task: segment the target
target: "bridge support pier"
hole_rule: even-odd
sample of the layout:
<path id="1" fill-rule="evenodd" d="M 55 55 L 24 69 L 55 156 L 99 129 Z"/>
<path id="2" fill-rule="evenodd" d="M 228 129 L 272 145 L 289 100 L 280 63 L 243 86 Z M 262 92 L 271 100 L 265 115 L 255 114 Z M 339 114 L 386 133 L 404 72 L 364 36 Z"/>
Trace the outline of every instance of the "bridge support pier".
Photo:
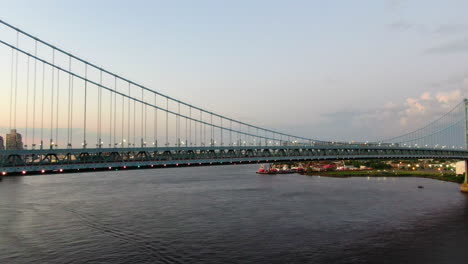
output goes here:
<path id="1" fill-rule="evenodd" d="M 466 149 L 468 149 L 468 100 L 466 97 L 463 102 L 464 102 L 464 115 L 465 117 L 464 124 L 465 148 Z M 465 171 L 464 176 L 465 174 L 464 182 L 461 186 L 461 191 L 465 193 L 468 193 L 468 160 L 465 160 L 464 162 Z"/>
<path id="2" fill-rule="evenodd" d="M 465 169 L 464 178 L 464 182 L 461 186 L 460 188 L 462 192 L 467 193 L 468 193 L 468 160 L 465 160 L 464 163 Z"/>

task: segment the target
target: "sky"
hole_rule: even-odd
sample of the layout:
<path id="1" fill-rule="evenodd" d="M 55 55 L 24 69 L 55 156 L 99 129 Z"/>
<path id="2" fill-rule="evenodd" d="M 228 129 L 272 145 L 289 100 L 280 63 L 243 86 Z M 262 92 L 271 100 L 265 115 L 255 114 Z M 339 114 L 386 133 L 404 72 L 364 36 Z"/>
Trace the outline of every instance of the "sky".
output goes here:
<path id="1" fill-rule="evenodd" d="M 0 18 L 59 47 L 153 89 L 184 101 L 230 117 L 261 126 L 301 136 L 327 140 L 373 140 L 395 136 L 419 127 L 448 111 L 465 97 L 468 90 L 468 2 L 461 0 L 438 1 L 434 0 L 300 1 L 251 0 L 227 1 L 204 0 L 194 1 L 51 1 L 0 0 Z M 4 73 L 0 85 L 7 87 L 9 80 Z"/>

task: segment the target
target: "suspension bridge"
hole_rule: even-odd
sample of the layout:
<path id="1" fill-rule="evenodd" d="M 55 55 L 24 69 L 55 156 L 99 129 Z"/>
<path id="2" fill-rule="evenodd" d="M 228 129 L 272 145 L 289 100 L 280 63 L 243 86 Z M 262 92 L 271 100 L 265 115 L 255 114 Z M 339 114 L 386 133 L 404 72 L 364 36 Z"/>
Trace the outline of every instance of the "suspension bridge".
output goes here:
<path id="1" fill-rule="evenodd" d="M 0 105 L 0 119 L 10 133 L 6 135 L 5 146 L 0 152 L 0 170 L 3 175 L 116 169 L 258 163 L 280 161 L 366 159 L 453 159 L 468 160 L 467 140 L 468 100 L 464 100 L 450 110 L 422 128 L 396 137 L 369 142 L 334 142 L 293 135 L 250 124 L 198 107 L 161 93 L 83 59 L 22 30 L 0 19 L 0 47 L 1 61 L 0 84 L 2 88 L 2 101 Z"/>

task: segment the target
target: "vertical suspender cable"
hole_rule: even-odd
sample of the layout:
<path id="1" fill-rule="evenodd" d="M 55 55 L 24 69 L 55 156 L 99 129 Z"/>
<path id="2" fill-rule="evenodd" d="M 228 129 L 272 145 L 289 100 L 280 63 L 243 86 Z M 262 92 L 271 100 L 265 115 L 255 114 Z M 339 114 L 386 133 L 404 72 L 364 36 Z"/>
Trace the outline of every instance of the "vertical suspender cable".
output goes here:
<path id="1" fill-rule="evenodd" d="M 98 143 L 98 148 L 101 148 L 102 146 L 101 124 L 102 118 L 102 77 L 102 70 L 100 70 L 100 81 L 98 89 L 98 125 L 97 123 L 98 131 L 97 135 Z"/>
<path id="2" fill-rule="evenodd" d="M 193 123 L 194 127 L 194 136 L 193 145 L 196 146 L 197 146 L 197 124 L 198 126 L 197 122 L 195 122 Z"/>
<path id="3" fill-rule="evenodd" d="M 202 145 L 205 146 L 206 144 L 206 124 L 201 123 L 201 126 L 203 130 L 203 136 Z M 202 112 L 200 113 L 201 117 L 202 122 L 203 121 L 202 116 Z"/>
<path id="4" fill-rule="evenodd" d="M 71 108 L 70 115 L 70 148 L 72 147 L 73 137 L 73 117 L 74 99 L 74 80 L 73 76 L 71 76 L 70 83 L 71 87 L 70 92 L 71 92 L 70 99 L 71 97 L 70 110 Z M 71 63 L 70 65 L 70 72 L 71 70 Z"/>
<path id="5" fill-rule="evenodd" d="M 169 146 L 168 133 L 168 123 L 169 125 L 168 118 L 169 102 L 167 96 L 166 99 L 166 130 L 165 134 L 166 139 L 166 143 L 165 144 L 167 148 Z"/>
<path id="6" fill-rule="evenodd" d="M 68 74 L 68 106 L 67 125 L 67 148 L 70 148 L 71 143 L 70 136 L 70 130 L 71 124 L 70 124 L 71 106 L 71 74 Z M 71 72 L 71 57 L 69 57 L 69 72 Z"/>
<path id="7" fill-rule="evenodd" d="M 203 146 L 204 144 L 202 136 L 203 134 L 202 120 L 203 122 L 202 116 L 202 112 L 200 109 L 200 124 L 199 128 L 200 140 L 200 146 Z"/>
<path id="8" fill-rule="evenodd" d="M 116 124 L 117 110 L 116 106 L 117 102 L 117 98 L 116 100 L 117 95 L 118 94 L 114 93 L 114 109 L 113 114 L 114 114 L 113 131 L 113 138 L 114 136 L 112 143 L 115 148 L 116 144 L 116 135 L 117 137 L 116 130 Z M 116 92 L 117 90 L 117 78 L 115 77 L 114 91 Z"/>
<path id="9" fill-rule="evenodd" d="M 177 147 L 180 147 L 181 142 L 180 137 L 180 131 L 181 133 L 180 124 L 180 101 L 178 104 L 178 113 L 176 117 L 176 131 L 177 143 Z"/>
<path id="10" fill-rule="evenodd" d="M 87 116 L 87 64 L 85 64 L 85 84 L 84 101 L 84 114 L 83 137 L 83 148 L 85 148 L 87 147 L 86 136 Z"/>
<path id="11" fill-rule="evenodd" d="M 239 123 L 239 129 L 238 138 L 239 146 L 242 146 L 242 125 L 243 124 Z"/>
<path id="12" fill-rule="evenodd" d="M 35 59 L 34 62 L 34 73 L 33 98 L 33 114 L 32 118 L 33 122 L 33 131 L 32 142 L 32 146 L 34 149 L 36 145 L 35 142 L 35 123 L 36 97 L 36 89 L 37 71 L 37 59 Z M 35 42 L 35 51 L 34 55 L 37 56 L 37 39 Z"/>
<path id="13" fill-rule="evenodd" d="M 197 129 L 198 123 L 196 121 L 193 123 L 194 127 L 194 134 L 193 145 L 196 146 L 197 146 L 197 141 L 198 143 L 197 136 Z"/>
<path id="14" fill-rule="evenodd" d="M 210 141 L 210 145 L 211 147 L 214 146 L 214 133 L 213 120 L 213 116 L 211 113 L 210 120 L 210 137 L 211 137 Z"/>
<path id="15" fill-rule="evenodd" d="M 53 141 L 53 126 L 54 114 L 53 116 L 54 108 L 54 83 L 55 75 L 54 77 L 55 69 L 55 49 L 53 49 L 52 52 L 53 52 L 52 59 L 52 73 L 51 84 L 52 82 L 51 89 L 51 110 L 50 129 L 50 149 L 54 148 L 53 147 L 54 142 Z"/>
<path id="16" fill-rule="evenodd" d="M 190 146 L 192 146 L 192 108 L 190 105 L 189 110 L 189 118 L 190 116 L 189 125 L 190 125 L 189 128 L 189 138 Z"/>
<path id="17" fill-rule="evenodd" d="M 144 115 L 144 147 L 146 147 L 147 143 L 147 106 L 145 103 L 144 108 L 144 112 L 145 110 Z"/>
<path id="18" fill-rule="evenodd" d="M 198 143 L 197 136 L 197 129 L 198 123 L 196 122 L 194 122 L 194 141 L 193 139 L 194 143 L 194 146 L 197 146 L 197 141 Z"/>
<path id="19" fill-rule="evenodd" d="M 124 145 L 124 138 L 125 140 L 124 133 L 124 113 L 125 115 L 124 106 L 124 102 L 125 98 L 126 97 L 122 96 L 122 105 L 121 112 L 122 110 L 121 126 L 121 146 L 123 149 Z"/>
<path id="20" fill-rule="evenodd" d="M 19 53 L 20 52 L 16 51 L 16 64 L 15 81 L 15 85 L 14 104 L 14 126 L 15 130 L 17 128 L 16 126 L 17 108 L 17 99 L 18 81 L 18 66 L 19 62 L 18 59 Z M 17 30 L 17 38 L 16 47 L 19 48 L 19 33 Z"/>
<path id="21" fill-rule="evenodd" d="M 28 55 L 27 60 L 27 74 L 26 83 L 27 81 L 26 88 L 26 125 L 25 127 L 26 131 L 25 144 L 25 148 L 29 147 L 28 146 L 28 131 L 29 113 L 29 92 L 30 74 L 30 58 Z"/>
<path id="22" fill-rule="evenodd" d="M 128 100 L 128 122 L 127 124 L 128 128 L 128 132 L 127 147 L 130 147 L 131 144 L 130 140 L 131 136 L 130 131 L 130 127 L 131 117 L 130 119 L 131 113 L 131 102 L 129 97 Z M 128 86 L 128 95 L 130 98 L 131 94 L 131 84 L 129 81 Z"/>
<path id="23" fill-rule="evenodd" d="M 140 131 L 141 135 L 141 147 L 145 146 L 144 145 L 144 139 L 143 141 L 144 133 L 143 129 L 144 125 L 143 123 L 144 117 L 144 109 L 143 111 L 144 106 L 142 102 L 141 107 L 141 127 Z M 143 102 L 144 98 L 144 91 L 142 88 L 141 92 L 142 90 L 142 99 L 141 99 Z"/>
<path id="24" fill-rule="evenodd" d="M 40 149 L 43 149 L 44 139 L 43 135 L 44 131 L 44 103 L 45 85 L 45 64 L 43 61 L 42 72 L 42 91 L 41 102 L 42 100 L 41 107 L 41 138 Z"/>
<path id="25" fill-rule="evenodd" d="M 133 140 L 132 144 L 134 144 L 131 146 L 135 147 L 136 141 L 136 102 L 134 99 L 133 104 Z"/>
<path id="26" fill-rule="evenodd" d="M 256 137 L 257 143 L 256 141 L 257 146 L 260 146 L 261 144 L 261 138 L 259 136 L 259 130 L 257 127 L 256 132 Z"/>
<path id="27" fill-rule="evenodd" d="M 113 143 L 113 139 L 112 137 L 113 133 L 113 129 L 112 125 L 113 121 L 113 114 L 114 116 L 113 109 L 113 97 L 114 93 L 111 91 L 109 91 L 110 96 L 110 100 L 109 117 L 109 144 L 108 142 L 109 147 L 112 147 Z M 115 82 L 114 84 L 114 92 L 115 90 Z"/>
<path id="28" fill-rule="evenodd" d="M 14 51 L 15 51 L 12 47 L 11 66 L 11 77 L 10 96 L 10 102 L 9 121 L 9 127 L 10 131 L 13 127 L 12 126 L 13 106 L 13 99 L 14 75 Z"/>
<path id="29" fill-rule="evenodd" d="M 60 82 L 60 70 L 58 70 L 57 73 L 57 105 L 56 110 L 57 108 L 56 115 L 56 126 L 55 141 L 56 139 L 55 145 L 57 149 L 58 146 L 59 136 L 58 132 L 59 118 L 59 104 L 60 100 L 59 100 Z"/>
<path id="30" fill-rule="evenodd" d="M 224 145 L 223 138 L 223 129 L 224 131 L 223 124 L 223 120 L 224 119 L 220 118 L 220 127 L 221 125 L 220 132 L 221 135 L 220 144 L 222 146 Z"/>
<path id="31" fill-rule="evenodd" d="M 158 112 L 156 107 L 154 109 L 154 119 L 153 138 L 154 142 L 153 143 L 154 147 L 157 147 L 158 145 L 158 134 L 157 130 L 158 126 L 157 127 L 158 120 L 157 116 Z M 155 92 L 154 97 L 154 105 L 156 106 L 157 104 L 157 96 Z"/>

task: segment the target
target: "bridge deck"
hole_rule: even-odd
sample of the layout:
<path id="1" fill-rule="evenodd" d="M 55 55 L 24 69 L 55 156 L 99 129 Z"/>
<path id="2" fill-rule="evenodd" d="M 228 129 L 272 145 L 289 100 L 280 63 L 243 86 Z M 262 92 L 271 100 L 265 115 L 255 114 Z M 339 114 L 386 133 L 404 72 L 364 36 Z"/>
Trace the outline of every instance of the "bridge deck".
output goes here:
<path id="1" fill-rule="evenodd" d="M 221 147 L 175 147 L 153 148 L 117 148 L 95 149 L 70 149 L 36 150 L 4 151 L 0 152 L 0 171 L 7 173 L 36 172 L 47 171 L 95 169 L 111 168 L 185 166 L 196 165 L 221 165 L 237 163 L 254 163 L 282 161 L 365 159 L 468 159 L 468 151 L 459 149 L 409 148 L 396 147 L 362 146 L 351 146 L 251 146 L 233 147 L 229 146 Z"/>

